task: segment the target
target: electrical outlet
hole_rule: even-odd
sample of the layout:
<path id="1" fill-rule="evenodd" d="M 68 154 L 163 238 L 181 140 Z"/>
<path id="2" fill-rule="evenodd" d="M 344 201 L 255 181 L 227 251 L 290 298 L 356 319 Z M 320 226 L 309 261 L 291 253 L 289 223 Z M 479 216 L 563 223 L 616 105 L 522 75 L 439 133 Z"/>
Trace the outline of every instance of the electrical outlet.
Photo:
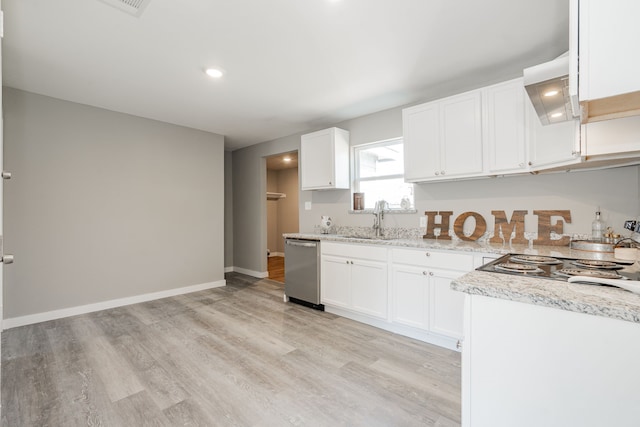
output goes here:
<path id="1" fill-rule="evenodd" d="M 312 202 L 310 201 L 306 201 L 305 204 L 305 210 L 311 210 L 312 208 Z"/>
<path id="2" fill-rule="evenodd" d="M 419 227 L 426 227 L 427 225 L 427 218 L 425 216 L 422 216 L 421 218 L 420 216 Z"/>

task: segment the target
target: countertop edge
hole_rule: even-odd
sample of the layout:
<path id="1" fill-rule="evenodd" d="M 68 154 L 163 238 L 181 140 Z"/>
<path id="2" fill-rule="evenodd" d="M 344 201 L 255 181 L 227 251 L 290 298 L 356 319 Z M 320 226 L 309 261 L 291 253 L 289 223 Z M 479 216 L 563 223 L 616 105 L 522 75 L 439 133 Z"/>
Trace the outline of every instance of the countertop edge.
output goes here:
<path id="1" fill-rule="evenodd" d="M 576 284 L 571 284 L 564 282 L 518 277 L 474 270 L 452 281 L 451 289 L 472 295 L 476 295 L 536 305 L 584 314 L 588 314 L 636 323 L 640 323 L 640 296 L 618 288 L 594 285 Z"/>

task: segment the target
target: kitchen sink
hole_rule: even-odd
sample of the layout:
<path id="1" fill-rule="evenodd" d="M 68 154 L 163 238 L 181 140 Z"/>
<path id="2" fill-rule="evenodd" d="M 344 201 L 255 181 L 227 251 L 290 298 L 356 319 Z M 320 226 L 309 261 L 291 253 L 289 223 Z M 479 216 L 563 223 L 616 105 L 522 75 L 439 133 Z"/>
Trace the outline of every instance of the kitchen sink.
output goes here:
<path id="1" fill-rule="evenodd" d="M 347 235 L 345 236 L 338 236 L 340 237 L 350 239 L 373 240 L 395 240 L 395 238 L 389 237 L 379 237 L 363 236 Z"/>

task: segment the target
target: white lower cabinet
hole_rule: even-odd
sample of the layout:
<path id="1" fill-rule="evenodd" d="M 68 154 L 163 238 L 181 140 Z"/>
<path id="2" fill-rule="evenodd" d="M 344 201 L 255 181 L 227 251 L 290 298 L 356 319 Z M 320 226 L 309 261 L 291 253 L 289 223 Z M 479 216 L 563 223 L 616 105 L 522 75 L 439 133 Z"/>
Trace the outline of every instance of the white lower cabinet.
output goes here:
<path id="1" fill-rule="evenodd" d="M 429 272 L 430 276 L 430 331 L 439 334 L 460 339 L 463 339 L 463 329 L 464 293 L 453 291 L 450 286 L 452 280 L 463 275 L 465 272 L 458 272 L 433 270 Z"/>
<path id="2" fill-rule="evenodd" d="M 392 270 L 393 301 L 392 318 L 393 322 L 408 326 L 425 330 L 429 329 L 429 300 L 430 296 L 428 279 L 423 268 L 413 266 L 399 265 L 393 265 Z"/>
<path id="3" fill-rule="evenodd" d="M 348 308 L 350 305 L 350 275 L 351 267 L 347 258 L 332 256 L 323 254 L 322 259 L 321 282 L 321 303 L 328 304 Z"/>
<path id="4" fill-rule="evenodd" d="M 451 281 L 473 269 L 474 256 L 464 254 L 435 252 L 422 250 L 392 249 L 392 278 L 391 289 L 393 297 L 392 321 L 401 324 L 444 336 L 450 338 L 459 339 L 463 338 L 463 320 L 464 298 L 463 294 L 453 291 L 450 287 Z M 447 266 L 454 269 L 442 269 Z"/>
<path id="5" fill-rule="evenodd" d="M 390 331 L 449 348 L 456 348 L 457 342 L 463 338 L 463 321 L 464 295 L 450 289 L 450 282 L 474 268 L 474 255 L 452 251 L 436 252 L 416 249 L 392 248 L 370 245 L 329 242 L 323 241 L 321 245 L 321 300 L 327 311 L 370 324 Z"/>
<path id="6" fill-rule="evenodd" d="M 369 316 L 382 319 L 387 319 L 388 309 L 387 259 L 387 249 L 376 247 L 326 242 L 322 242 L 321 277 L 321 302 L 326 306 L 332 306 L 346 309 Z"/>

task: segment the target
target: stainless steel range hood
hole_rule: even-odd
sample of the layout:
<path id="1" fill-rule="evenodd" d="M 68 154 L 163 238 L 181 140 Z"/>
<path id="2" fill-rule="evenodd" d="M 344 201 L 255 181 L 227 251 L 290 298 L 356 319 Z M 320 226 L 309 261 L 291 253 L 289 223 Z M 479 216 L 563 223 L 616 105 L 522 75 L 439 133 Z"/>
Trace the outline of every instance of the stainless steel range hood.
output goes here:
<path id="1" fill-rule="evenodd" d="M 574 112 L 572 107 L 569 89 L 569 55 L 568 52 L 551 61 L 535 66 L 524 69 L 523 74 L 524 85 L 527 92 L 542 124 L 547 125 L 566 121 L 574 119 Z"/>

